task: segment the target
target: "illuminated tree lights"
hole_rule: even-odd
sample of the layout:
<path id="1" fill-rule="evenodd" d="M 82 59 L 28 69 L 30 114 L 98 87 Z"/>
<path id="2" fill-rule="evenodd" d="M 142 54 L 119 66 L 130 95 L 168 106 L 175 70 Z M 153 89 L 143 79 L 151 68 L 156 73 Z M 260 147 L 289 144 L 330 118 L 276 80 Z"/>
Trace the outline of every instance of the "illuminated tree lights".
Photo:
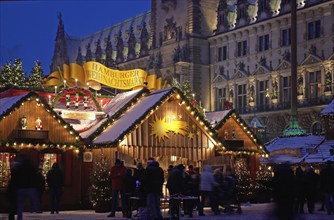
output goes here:
<path id="1" fill-rule="evenodd" d="M 111 184 L 111 180 L 109 172 L 109 166 L 108 162 L 103 154 L 101 154 L 100 159 L 96 161 L 90 175 L 91 186 L 89 189 L 89 195 L 91 203 L 96 212 L 105 212 L 110 211 L 111 199 L 112 191 Z"/>

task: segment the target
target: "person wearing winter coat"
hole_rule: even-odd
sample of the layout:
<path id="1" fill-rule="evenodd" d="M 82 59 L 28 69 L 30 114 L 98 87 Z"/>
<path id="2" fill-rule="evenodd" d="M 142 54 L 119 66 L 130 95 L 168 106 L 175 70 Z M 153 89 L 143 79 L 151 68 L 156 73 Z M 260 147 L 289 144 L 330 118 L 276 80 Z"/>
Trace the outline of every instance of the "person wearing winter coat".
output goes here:
<path id="1" fill-rule="evenodd" d="M 126 217 L 126 210 L 127 210 L 125 197 L 124 186 L 124 179 L 127 173 L 127 169 L 124 165 L 122 161 L 118 159 L 116 159 L 115 164 L 111 169 L 110 173 L 112 184 L 112 206 L 111 213 L 106 217 L 115 217 L 115 213 L 117 208 L 118 203 L 118 199 L 119 193 L 121 196 L 121 200 L 123 215 L 123 217 Z"/>
<path id="2" fill-rule="evenodd" d="M 168 178 L 166 187 L 168 188 L 170 196 L 170 211 L 173 219 L 174 218 L 179 218 L 180 210 L 179 211 L 181 199 L 180 201 L 180 199 L 173 198 L 175 197 L 179 197 L 185 193 L 185 181 L 186 183 L 185 174 L 185 170 L 184 172 L 185 167 L 181 164 L 179 164 L 171 170 L 169 175 Z"/>
<path id="3" fill-rule="evenodd" d="M 149 158 L 145 172 L 143 180 L 143 185 L 146 196 L 146 199 L 148 211 L 148 219 L 151 220 L 162 219 L 162 215 L 161 211 L 160 200 L 163 194 L 162 191 L 164 180 L 164 172 L 159 163 L 153 158 Z"/>
<path id="4" fill-rule="evenodd" d="M 218 187 L 218 183 L 214 180 L 214 177 L 212 171 L 212 167 L 209 165 L 204 165 L 203 170 L 203 171 L 200 176 L 200 195 L 199 214 L 200 216 L 204 216 L 203 210 L 206 199 L 209 198 L 209 201 L 212 209 L 215 215 L 219 215 L 219 210 L 213 195 L 214 189 L 214 187 Z"/>
<path id="5" fill-rule="evenodd" d="M 56 214 L 60 213 L 59 212 L 60 206 L 60 201 L 62 193 L 62 189 L 64 185 L 64 175 L 61 169 L 60 168 L 58 163 L 54 163 L 52 166 L 52 168 L 48 171 L 46 179 L 50 191 L 51 209 L 51 214 L 57 213 Z"/>

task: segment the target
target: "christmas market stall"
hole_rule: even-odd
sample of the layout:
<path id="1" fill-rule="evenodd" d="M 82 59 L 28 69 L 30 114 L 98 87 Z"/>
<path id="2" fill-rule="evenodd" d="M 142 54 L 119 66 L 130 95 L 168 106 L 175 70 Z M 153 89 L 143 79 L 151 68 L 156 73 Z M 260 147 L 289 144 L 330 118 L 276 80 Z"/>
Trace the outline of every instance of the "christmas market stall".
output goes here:
<path id="1" fill-rule="evenodd" d="M 268 157 L 267 152 L 263 148 L 260 142 L 254 134 L 252 130 L 242 118 L 233 110 L 224 110 L 226 111 L 208 112 L 206 113 L 206 117 L 208 121 L 210 121 L 212 127 L 217 133 L 219 137 L 223 144 L 226 148 L 224 151 L 216 152 L 222 156 L 220 157 L 216 157 L 217 163 L 220 164 L 219 160 L 224 160 L 224 158 L 229 158 L 228 160 L 233 162 L 236 158 L 242 158 L 246 159 L 248 166 L 252 176 L 255 177 L 255 173 L 259 166 L 259 157 Z M 231 163 L 232 169 L 233 167 L 233 163 Z"/>
<path id="2" fill-rule="evenodd" d="M 10 177 L 10 164 L 18 153 L 22 153 L 31 158 L 36 167 L 42 167 L 44 176 L 55 162 L 59 163 L 64 172 L 65 181 L 64 194 L 62 200 L 62 207 L 73 207 L 80 203 L 80 163 L 79 156 L 82 146 L 81 139 L 77 132 L 54 111 L 49 102 L 44 97 L 49 95 L 43 92 L 39 94 L 35 92 L 30 92 L 26 90 L 17 90 L 11 89 L 0 93 L 0 184 L 1 189 L 0 200 L 0 208 L 2 212 L 6 208 L 5 193 L 8 181 Z M 48 189 L 43 198 L 43 206 L 49 208 Z"/>
<path id="3" fill-rule="evenodd" d="M 206 114 L 206 119 L 210 122 L 211 126 L 217 133 L 220 140 L 225 148 L 225 150 L 217 150 L 216 152 L 217 156 L 206 162 L 216 167 L 220 167 L 223 166 L 224 172 L 228 169 L 232 169 L 238 178 L 237 185 L 240 200 L 245 202 L 249 201 L 256 202 L 268 202 L 271 196 L 270 191 L 269 182 L 271 178 L 271 172 L 268 167 L 260 163 L 260 158 L 265 158 L 269 156 L 253 132 L 253 127 L 249 127 L 247 123 L 233 110 L 224 110 L 226 111 L 208 112 Z"/>

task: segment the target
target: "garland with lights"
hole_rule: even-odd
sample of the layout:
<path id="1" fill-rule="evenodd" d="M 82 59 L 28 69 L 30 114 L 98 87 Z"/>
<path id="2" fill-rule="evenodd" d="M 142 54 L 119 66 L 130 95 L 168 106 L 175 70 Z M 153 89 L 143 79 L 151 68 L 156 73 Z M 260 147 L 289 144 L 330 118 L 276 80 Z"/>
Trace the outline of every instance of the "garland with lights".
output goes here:
<path id="1" fill-rule="evenodd" d="M 31 92 L 26 95 L 20 99 L 13 105 L 9 108 L 2 114 L 0 116 L 0 121 L 4 119 L 8 116 L 14 111 L 18 109 L 22 104 L 23 103 L 31 100 L 32 99 L 36 99 L 37 102 L 41 104 L 52 117 L 56 120 L 75 137 L 76 141 L 76 143 L 56 143 L 58 144 L 50 143 L 47 144 L 43 143 L 33 143 L 35 144 L 27 143 L 18 143 L 14 141 L 0 141 L 0 145 L 4 145 L 8 147 L 9 150 L 11 146 L 12 147 L 17 150 L 18 150 L 23 147 L 34 147 L 38 150 L 46 151 L 46 148 L 60 148 L 62 145 L 64 150 L 69 149 L 73 149 L 71 148 L 76 147 L 79 152 L 81 147 L 80 143 L 82 140 L 78 133 L 73 129 L 73 127 L 67 124 L 62 117 L 61 117 L 55 112 L 53 110 L 48 104 L 46 100 L 41 96 L 34 92 Z"/>
<path id="2" fill-rule="evenodd" d="M 108 144 L 113 146 L 117 145 L 119 141 L 123 139 L 127 134 L 135 129 L 137 125 L 143 122 L 146 118 L 150 116 L 150 113 L 152 113 L 173 96 L 176 94 L 180 96 L 182 100 L 183 100 L 181 104 L 186 104 L 187 108 L 190 112 L 194 112 L 194 117 L 199 120 L 205 125 L 202 126 L 209 130 L 212 137 L 217 139 L 217 135 L 214 129 L 211 128 L 210 123 L 206 120 L 202 114 L 198 112 L 197 108 L 195 108 L 178 88 L 173 87 L 170 91 L 163 95 L 160 100 L 157 104 L 148 109 L 143 115 L 138 118 L 124 131 L 120 134 L 118 139 Z M 129 109 L 133 105 L 138 102 L 140 97 L 146 96 L 150 91 L 144 88 L 133 100 L 135 100 L 134 102 L 130 102 L 126 105 L 119 111 L 105 122 L 93 135 L 89 137 L 91 141 L 100 134 L 108 127 L 112 125 L 114 121 L 115 121 Z M 100 147 L 105 147 L 106 142 L 104 143 L 94 145 L 95 148 Z"/>
<path id="3" fill-rule="evenodd" d="M 100 159 L 95 162 L 93 169 L 90 175 L 91 187 L 90 185 L 89 192 L 89 197 L 92 205 L 96 212 L 105 212 L 110 211 L 111 199 L 112 192 L 111 183 L 111 179 L 109 173 L 109 168 L 108 170 L 109 165 L 107 159 L 103 156 L 105 155 L 101 154 Z"/>

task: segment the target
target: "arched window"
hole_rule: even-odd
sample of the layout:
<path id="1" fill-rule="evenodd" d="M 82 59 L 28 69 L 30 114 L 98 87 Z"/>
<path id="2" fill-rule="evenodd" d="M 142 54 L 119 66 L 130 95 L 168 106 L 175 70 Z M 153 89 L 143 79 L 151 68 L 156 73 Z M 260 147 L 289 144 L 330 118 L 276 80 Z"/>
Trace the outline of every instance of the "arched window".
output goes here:
<path id="1" fill-rule="evenodd" d="M 322 133 L 323 127 L 321 123 L 319 122 L 315 122 L 311 127 L 311 131 L 313 135 L 320 135 Z"/>

